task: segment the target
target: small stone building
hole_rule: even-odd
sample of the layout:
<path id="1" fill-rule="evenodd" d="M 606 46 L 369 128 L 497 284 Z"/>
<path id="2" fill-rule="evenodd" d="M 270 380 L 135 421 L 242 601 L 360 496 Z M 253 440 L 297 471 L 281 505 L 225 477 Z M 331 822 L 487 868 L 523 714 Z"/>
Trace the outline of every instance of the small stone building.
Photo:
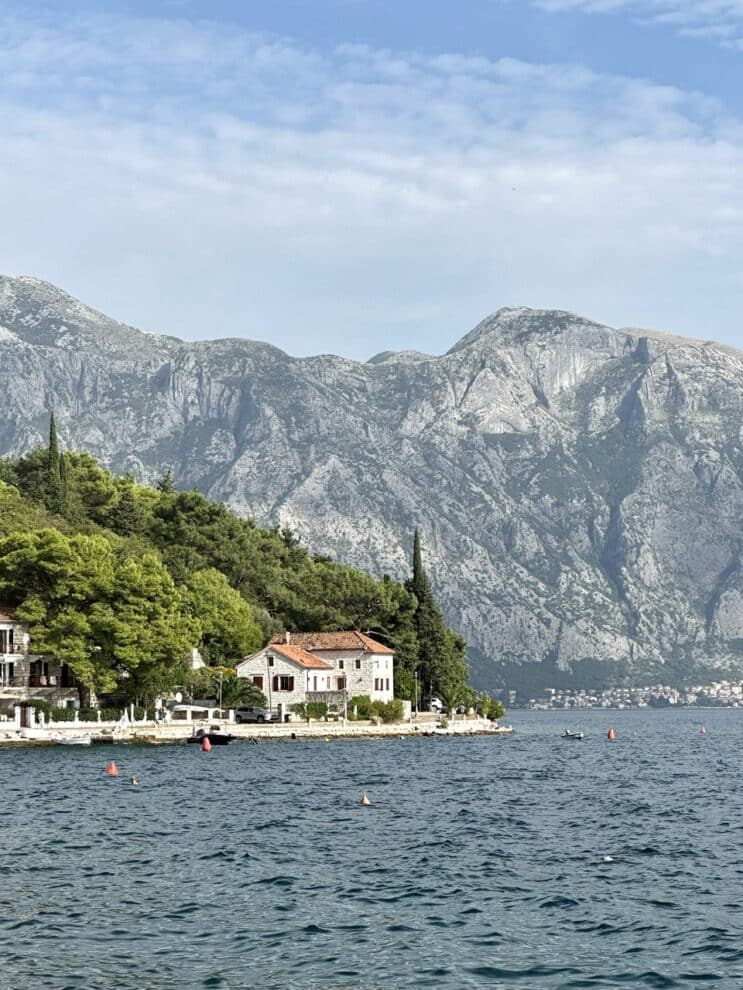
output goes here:
<path id="1" fill-rule="evenodd" d="M 19 702 L 34 699 L 44 700 L 57 707 L 75 706 L 79 704 L 79 695 L 70 671 L 64 664 L 59 664 L 47 656 L 35 655 L 29 652 L 30 640 L 27 627 L 18 620 L 11 607 L 0 606 L 0 707 L 9 708 Z"/>

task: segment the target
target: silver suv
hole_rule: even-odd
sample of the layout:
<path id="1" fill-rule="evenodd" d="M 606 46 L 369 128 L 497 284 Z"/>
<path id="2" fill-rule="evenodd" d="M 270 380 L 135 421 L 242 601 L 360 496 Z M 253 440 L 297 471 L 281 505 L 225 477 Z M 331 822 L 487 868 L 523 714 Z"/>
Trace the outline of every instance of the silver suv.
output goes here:
<path id="1" fill-rule="evenodd" d="M 236 709 L 235 714 L 236 723 L 245 723 L 256 722 L 260 723 L 272 721 L 276 718 L 271 710 L 259 707 L 252 706 L 248 707 L 243 707 Z"/>

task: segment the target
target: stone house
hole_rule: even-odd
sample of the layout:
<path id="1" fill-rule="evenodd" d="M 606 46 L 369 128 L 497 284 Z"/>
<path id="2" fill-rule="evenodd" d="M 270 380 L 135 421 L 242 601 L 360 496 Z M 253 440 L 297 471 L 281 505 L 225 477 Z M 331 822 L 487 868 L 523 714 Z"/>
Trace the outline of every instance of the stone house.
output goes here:
<path id="1" fill-rule="evenodd" d="M 341 707 L 347 699 L 360 695 L 368 695 L 372 701 L 388 701 L 394 697 L 394 650 L 362 633 L 349 631 L 330 633 L 284 633 L 274 638 L 267 647 L 242 661 L 237 667 L 238 676 L 251 678 L 266 696 L 271 707 L 281 703 L 286 706 L 311 701 L 323 701 Z"/>
<path id="2" fill-rule="evenodd" d="M 288 712 L 292 705 L 318 700 L 328 700 L 327 695 L 333 691 L 333 666 L 293 644 L 272 644 L 245 659 L 236 666 L 237 677 L 249 678 L 266 696 L 270 709 L 280 705 Z"/>
<path id="3" fill-rule="evenodd" d="M 32 654 L 29 650 L 30 640 L 27 627 L 19 621 L 10 607 L 0 605 L 0 706 L 7 708 L 18 702 L 34 699 L 44 700 L 57 707 L 70 707 L 79 705 L 79 694 L 70 671 L 66 665 L 58 663 L 46 656 Z"/>

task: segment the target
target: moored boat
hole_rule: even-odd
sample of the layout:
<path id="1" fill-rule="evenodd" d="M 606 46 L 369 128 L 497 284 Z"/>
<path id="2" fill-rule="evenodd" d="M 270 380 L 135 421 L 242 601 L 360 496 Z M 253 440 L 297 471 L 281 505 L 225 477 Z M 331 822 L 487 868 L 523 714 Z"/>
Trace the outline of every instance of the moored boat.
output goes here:
<path id="1" fill-rule="evenodd" d="M 61 735 L 56 739 L 54 741 L 62 745 L 90 745 L 92 741 L 92 736 L 85 734 L 76 734 L 74 735 Z"/>
<path id="2" fill-rule="evenodd" d="M 213 726 L 209 731 L 200 728 L 191 736 L 187 740 L 188 743 L 197 743 L 201 744 L 206 737 L 211 745 L 227 745 L 236 738 L 219 727 Z"/>
<path id="3" fill-rule="evenodd" d="M 584 739 L 584 734 L 581 732 L 572 732 L 566 729 L 561 738 L 580 741 Z"/>

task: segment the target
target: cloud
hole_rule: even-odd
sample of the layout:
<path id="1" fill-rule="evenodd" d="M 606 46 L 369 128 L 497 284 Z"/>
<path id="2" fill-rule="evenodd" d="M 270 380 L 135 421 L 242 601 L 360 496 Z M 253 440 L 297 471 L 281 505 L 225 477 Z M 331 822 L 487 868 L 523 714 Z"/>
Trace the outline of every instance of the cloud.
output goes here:
<path id="1" fill-rule="evenodd" d="M 551 12 L 579 11 L 590 14 L 607 14 L 626 13 L 645 23 L 669 25 L 685 36 L 711 39 L 727 47 L 743 50 L 743 0 L 533 0 L 534 5 Z"/>
<path id="2" fill-rule="evenodd" d="M 674 87 L 594 72 L 580 65 L 541 65 L 453 53 L 436 57 L 349 44 L 324 53 L 281 38 L 254 35 L 209 22 L 138 20 L 102 16 L 54 20 L 4 17 L 0 22 L 0 52 L 5 72 L 0 88 L 0 207 L 3 217 L 0 270 L 30 272 L 55 280 L 123 319 L 191 336 L 251 334 L 301 353 L 325 348 L 359 356 L 394 345 L 442 349 L 486 311 L 505 302 L 556 303 L 607 318 L 690 324 L 715 312 L 692 299 L 743 271 L 743 127 L 712 100 Z"/>

